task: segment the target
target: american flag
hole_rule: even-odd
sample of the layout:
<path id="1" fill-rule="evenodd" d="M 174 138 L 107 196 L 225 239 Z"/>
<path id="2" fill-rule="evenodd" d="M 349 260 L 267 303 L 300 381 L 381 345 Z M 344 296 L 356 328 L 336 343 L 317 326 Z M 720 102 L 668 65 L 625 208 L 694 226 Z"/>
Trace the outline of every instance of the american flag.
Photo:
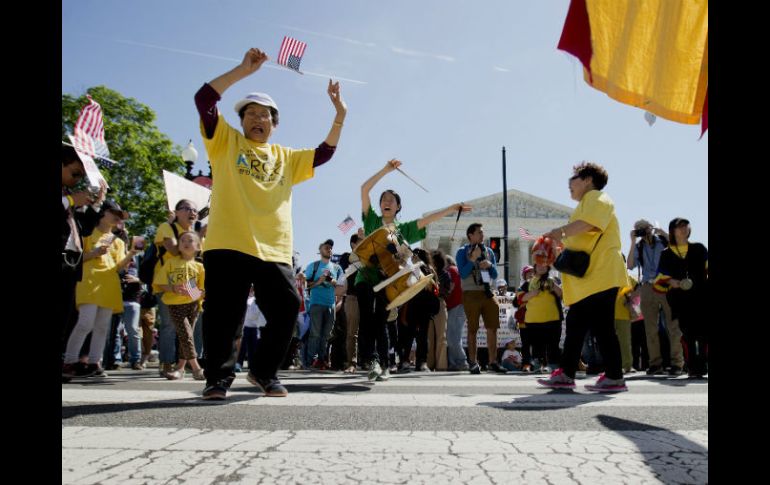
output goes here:
<path id="1" fill-rule="evenodd" d="M 194 279 L 189 279 L 184 283 L 184 287 L 188 294 L 193 301 L 196 301 L 200 299 L 202 295 L 202 293 L 197 287 Z"/>
<path id="2" fill-rule="evenodd" d="M 107 158 L 110 154 L 105 141 L 103 119 L 101 106 L 88 95 L 87 96 L 89 103 L 82 109 L 74 128 L 74 141 L 73 145 L 93 157 L 100 157 Z"/>
<path id="3" fill-rule="evenodd" d="M 523 228 L 519 227 L 520 238 L 523 240 L 536 240 L 537 238 L 529 233 L 529 231 Z"/>
<path id="4" fill-rule="evenodd" d="M 343 234 L 345 234 L 356 225 L 356 224 L 353 218 L 349 215 L 339 224 L 338 223 L 338 227 Z"/>
<path id="5" fill-rule="evenodd" d="M 281 45 L 277 60 L 277 64 L 282 65 L 299 72 L 300 62 L 306 48 L 307 44 L 287 36 L 285 36 Z"/>

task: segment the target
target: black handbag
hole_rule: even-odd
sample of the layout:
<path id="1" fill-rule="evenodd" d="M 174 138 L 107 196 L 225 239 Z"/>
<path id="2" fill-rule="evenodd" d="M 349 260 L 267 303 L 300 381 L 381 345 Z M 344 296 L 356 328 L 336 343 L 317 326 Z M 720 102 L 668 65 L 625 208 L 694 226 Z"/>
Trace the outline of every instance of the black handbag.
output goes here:
<path id="1" fill-rule="evenodd" d="M 578 277 L 583 277 L 588 269 L 590 262 L 590 254 L 583 251 L 578 251 L 567 249 L 563 249 L 553 264 L 554 268 L 560 272 Z M 592 248 L 592 253 L 603 234 L 602 233 Z"/>

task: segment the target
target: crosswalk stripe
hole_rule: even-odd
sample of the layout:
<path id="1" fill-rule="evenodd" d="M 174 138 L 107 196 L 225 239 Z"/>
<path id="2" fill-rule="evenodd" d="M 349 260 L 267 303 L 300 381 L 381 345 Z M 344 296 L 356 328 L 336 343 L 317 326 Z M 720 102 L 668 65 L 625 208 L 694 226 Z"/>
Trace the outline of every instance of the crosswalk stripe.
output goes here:
<path id="1" fill-rule="evenodd" d="M 544 375 L 516 376 L 499 375 L 481 376 L 469 378 L 459 378 L 446 374 L 392 375 L 390 380 L 386 383 L 377 382 L 376 386 L 403 387 L 415 387 L 419 388 L 430 387 L 475 387 L 525 388 L 530 389 L 537 386 L 536 379 L 548 377 Z M 332 375 L 314 374 L 305 376 L 293 374 L 288 376 L 279 375 L 282 383 L 290 385 L 297 384 L 319 386 L 369 383 L 368 379 L 361 374 L 354 377 L 343 377 L 339 375 Z M 675 379 L 626 379 L 629 389 L 637 388 L 647 388 L 665 386 L 695 389 L 708 389 L 708 381 L 692 381 L 682 377 Z M 181 382 L 159 378 L 154 376 L 138 379 L 136 375 L 127 375 L 123 376 L 113 374 L 108 379 L 120 380 L 124 382 L 140 382 L 151 385 L 173 386 Z M 577 379 L 578 386 L 584 383 L 592 383 L 596 378 Z M 234 384 L 247 382 L 244 374 L 239 374 Z M 192 383 L 188 380 L 181 383 Z"/>
<path id="2" fill-rule="evenodd" d="M 703 393 L 675 394 L 636 394 L 629 392 L 614 394 L 600 394 L 584 392 L 563 392 L 544 394 L 477 394 L 469 395 L 447 394 L 380 393 L 362 392 L 341 394 L 317 392 L 291 392 L 287 398 L 267 398 L 252 390 L 242 390 L 235 388 L 228 393 L 230 403 L 240 405 L 267 406 L 357 406 L 408 407 L 469 407 L 483 405 L 499 408 L 553 407 L 575 406 L 580 407 L 599 407 L 668 406 L 673 407 L 708 406 L 708 395 Z M 105 403 L 129 403 L 163 401 L 178 401 L 208 403 L 200 399 L 200 391 L 174 390 L 138 390 L 82 389 L 62 388 L 62 402 Z"/>

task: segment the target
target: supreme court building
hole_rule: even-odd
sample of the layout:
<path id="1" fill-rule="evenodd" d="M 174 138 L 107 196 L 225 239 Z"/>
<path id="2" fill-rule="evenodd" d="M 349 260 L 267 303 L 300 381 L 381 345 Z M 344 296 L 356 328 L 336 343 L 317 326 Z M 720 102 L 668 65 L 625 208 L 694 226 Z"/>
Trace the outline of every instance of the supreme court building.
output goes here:
<path id="1" fill-rule="evenodd" d="M 519 287 L 520 283 L 520 269 L 527 264 L 531 264 L 531 249 L 534 241 L 521 240 L 518 228 L 524 228 L 537 237 L 554 228 L 566 224 L 573 209 L 511 188 L 507 193 L 508 215 L 508 245 L 501 247 L 501 257 L 498 266 L 499 277 L 504 277 L 503 269 L 506 250 L 509 255 L 509 288 Z M 460 218 L 454 238 L 451 240 L 456 218 L 456 213 L 427 226 L 427 236 L 420 245 L 423 249 L 432 250 L 437 248 L 454 257 L 458 249 L 467 243 L 466 230 L 471 223 L 477 222 L 483 224 L 486 245 L 491 237 L 504 237 L 503 208 L 503 192 L 495 194 L 464 202 L 473 208 L 470 213 L 463 214 Z"/>

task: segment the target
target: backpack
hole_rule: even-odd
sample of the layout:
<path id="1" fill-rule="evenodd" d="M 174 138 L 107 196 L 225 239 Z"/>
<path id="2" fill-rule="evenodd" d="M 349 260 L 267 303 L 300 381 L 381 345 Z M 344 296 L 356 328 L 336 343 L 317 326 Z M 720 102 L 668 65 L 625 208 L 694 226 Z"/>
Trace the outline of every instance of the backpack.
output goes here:
<path id="1" fill-rule="evenodd" d="M 139 266 L 138 275 L 140 280 L 151 288 L 154 276 L 154 271 L 158 260 L 162 266 L 164 264 L 163 257 L 167 250 L 161 243 L 159 250 L 158 244 L 152 243 L 145 251 Z M 171 227 L 173 231 L 175 239 L 178 239 L 179 234 L 175 223 L 171 223 Z"/>

